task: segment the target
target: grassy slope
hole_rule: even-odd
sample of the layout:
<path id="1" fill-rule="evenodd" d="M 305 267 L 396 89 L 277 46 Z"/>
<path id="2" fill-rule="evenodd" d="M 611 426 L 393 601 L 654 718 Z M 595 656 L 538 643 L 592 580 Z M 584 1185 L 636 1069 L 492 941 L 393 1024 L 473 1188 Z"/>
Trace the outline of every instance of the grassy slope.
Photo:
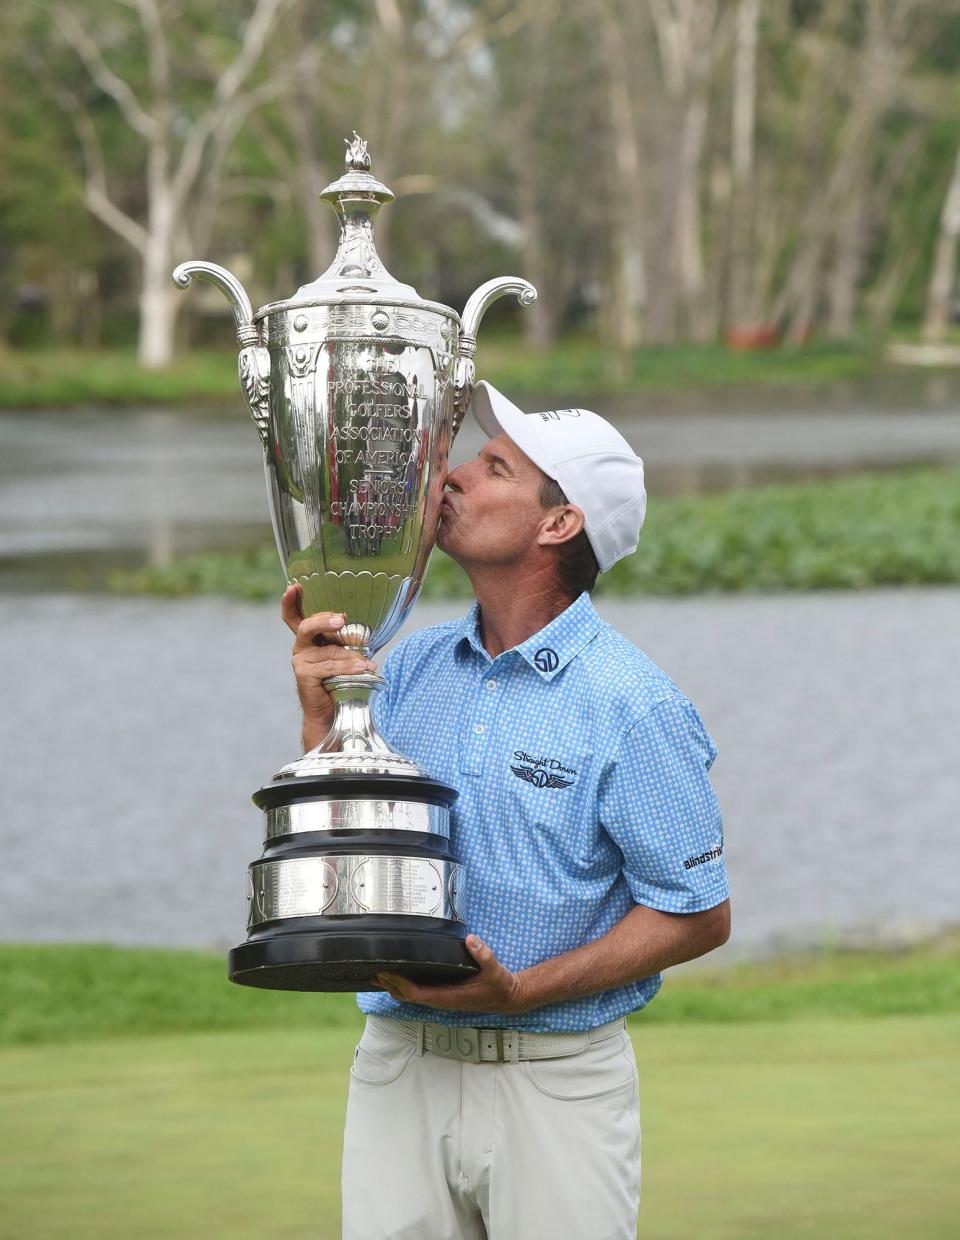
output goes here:
<path id="1" fill-rule="evenodd" d="M 680 345 L 638 349 L 625 360 L 615 359 L 591 337 L 569 337 L 544 354 L 529 350 L 519 333 L 483 335 L 478 359 L 483 377 L 514 392 L 568 395 L 576 391 L 609 394 L 641 390 L 662 391 L 692 387 L 706 388 L 785 384 L 811 387 L 863 376 L 882 368 L 877 347 L 866 344 L 840 345 L 816 341 L 805 346 L 736 354 L 719 345 Z M 171 367 L 161 372 L 143 371 L 132 351 L 117 350 L 88 353 L 61 349 L 37 351 L 0 350 L 0 408 L 46 408 L 88 404 L 235 404 L 239 399 L 235 353 L 195 351 L 179 356 Z"/>
<path id="2" fill-rule="evenodd" d="M 880 585 L 960 583 L 960 469 L 908 469 L 801 485 L 779 485 L 733 491 L 705 497 L 664 499 L 651 503 L 638 550 L 598 579 L 598 594 L 684 594 L 709 591 L 863 588 Z M 278 597 L 283 581 L 275 549 L 267 547 L 244 554 L 208 554 L 184 558 L 167 566 L 113 574 L 110 585 L 118 591 L 176 596 L 200 593 L 258 599 Z M 469 584 L 460 569 L 443 554 L 433 555 L 424 586 L 424 597 L 469 597 Z"/>
<path id="3" fill-rule="evenodd" d="M 354 1031 L 324 1028 L 106 1040 L 62 1046 L 9 1048 L 0 1053 L 0 1138 L 5 1152 L 0 1179 L 0 1235 L 6 1240 L 111 1240 L 209 1237 L 335 1240 L 338 1232 L 337 1190 L 340 1134 Z M 833 1240 L 943 1240 L 956 1235 L 960 1188 L 955 1171 L 956 1098 L 960 1083 L 960 1015 L 676 1027 L 633 1025 L 641 1073 L 645 1184 L 640 1233 L 647 1240 L 784 1240 L 828 1236 Z"/>
<path id="4" fill-rule="evenodd" d="M 212 953 L 120 948 L 92 945 L 0 945 L 0 1045 L 42 1043 L 111 1036 L 306 1028 L 357 1029 L 359 1020 L 352 995 L 270 992 L 229 985 L 223 957 Z M 741 1024 L 818 1017 L 960 1014 L 960 973 L 957 942 L 947 941 L 901 954 L 828 953 L 703 972 L 688 970 L 668 975 L 661 993 L 642 1017 L 643 1026 L 708 1022 Z"/>

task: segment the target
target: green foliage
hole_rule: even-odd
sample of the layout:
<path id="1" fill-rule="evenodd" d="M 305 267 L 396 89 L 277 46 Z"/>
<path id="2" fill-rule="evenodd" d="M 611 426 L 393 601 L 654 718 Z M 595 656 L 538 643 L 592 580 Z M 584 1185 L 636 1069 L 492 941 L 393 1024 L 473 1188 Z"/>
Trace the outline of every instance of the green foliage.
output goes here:
<path id="1" fill-rule="evenodd" d="M 875 373 L 881 367 L 874 344 L 866 341 L 850 346 L 817 342 L 801 347 L 735 354 L 719 345 L 686 345 L 640 348 L 623 363 L 589 336 L 570 336 L 543 353 L 529 350 L 516 334 L 484 337 L 478 358 L 481 376 L 507 391 L 570 400 L 574 393 L 621 394 L 785 385 L 811 388 Z M 128 406 L 159 402 L 190 406 L 215 404 L 238 408 L 241 404 L 234 352 L 191 351 L 162 372 L 141 369 L 132 350 L 86 352 L 59 349 L 0 351 L 0 408 L 17 409 L 66 407 L 95 403 Z"/>
<path id="2" fill-rule="evenodd" d="M 960 470 L 919 469 L 852 477 L 807 485 L 781 485 L 734 491 L 706 497 L 666 499 L 652 502 L 637 551 L 599 578 L 597 593 L 616 595 L 678 595 L 712 591 L 763 591 L 864 588 L 883 585 L 960 583 Z M 275 549 L 265 548 L 243 554 L 207 554 L 182 559 L 166 567 L 116 572 L 109 583 L 115 591 L 177 596 L 211 594 L 258 600 L 277 597 L 283 584 Z M 460 569 L 440 552 L 433 555 L 424 585 L 424 598 L 470 597 L 470 586 Z"/>
<path id="3" fill-rule="evenodd" d="M 853 589 L 884 585 L 960 582 L 960 470 L 906 470 L 888 474 L 857 476 L 808 485 L 778 485 L 699 498 L 680 498 L 653 504 L 636 554 L 617 564 L 602 580 L 602 590 L 617 594 L 647 593 L 682 594 L 705 591 L 823 589 Z"/>
<path id="4" fill-rule="evenodd" d="M 88 353 L 53 349 L 0 353 L 0 409 L 59 408 L 89 405 L 135 406 L 150 403 L 165 403 L 191 406 L 240 404 L 236 354 L 193 352 L 165 371 L 146 371 L 139 366 L 134 351 L 101 351 Z"/>
<path id="5" fill-rule="evenodd" d="M 681 391 L 693 389 L 789 385 L 814 387 L 873 374 L 880 366 L 876 341 L 865 340 L 849 344 L 814 341 L 802 346 L 738 352 L 719 344 L 646 346 L 634 350 L 624 358 L 600 346 L 589 336 L 569 336 L 550 351 L 538 352 L 520 345 L 515 337 L 484 335 L 478 355 L 479 375 L 511 393 L 556 394 L 572 400 L 575 393 L 622 394 L 644 391 Z"/>
<path id="6" fill-rule="evenodd" d="M 852 298 L 858 317 L 886 324 L 897 311 L 914 321 L 921 314 L 945 187 L 956 149 L 958 15 L 950 5 L 919 4 L 909 23 L 886 20 L 860 0 L 762 6 L 758 31 L 755 166 L 747 209 L 730 187 L 729 117 L 734 84 L 734 41 L 720 20 L 703 61 L 707 119 L 691 186 L 699 214 L 696 232 L 705 278 L 675 321 L 659 324 L 649 308 L 672 305 L 678 295 L 677 134 L 691 100 L 667 64 L 650 5 L 534 6 L 517 22 L 497 5 L 368 4 L 355 0 L 331 0 L 291 5 L 276 17 L 252 81 L 285 83 L 213 131 L 225 144 L 205 152 L 206 180 L 221 189 L 180 214 L 200 257 L 242 261 L 262 292 L 279 298 L 318 272 L 309 203 L 342 166 L 342 137 L 358 122 L 371 142 L 375 168 L 400 194 L 379 232 L 382 254 L 399 277 L 458 308 L 476 285 L 497 271 L 516 270 L 538 283 L 542 302 L 526 319 L 532 340 L 587 322 L 611 338 L 623 304 L 617 289 L 634 278 L 621 235 L 624 212 L 637 221 L 644 262 L 650 339 L 724 332 L 734 266 L 746 262 L 755 296 L 751 319 L 801 333 L 821 322 L 842 271 L 844 222 L 854 211 L 858 242 Z M 138 246 L 91 212 L 103 195 L 139 226 L 150 222 L 146 123 L 130 114 L 132 98 L 155 116 L 175 118 L 166 142 L 174 165 L 195 123 L 209 110 L 222 70 L 236 58 L 252 8 L 206 1 L 146 7 L 108 0 L 61 7 L 53 0 L 7 0 L 0 10 L 0 322 L 7 340 L 118 341 L 132 337 L 141 268 Z M 887 88 L 873 91 L 866 12 L 874 13 L 892 69 Z M 17 314 L 17 289 L 28 284 L 46 293 L 49 310 Z M 194 340 L 205 338 L 210 322 L 193 299 L 180 310 Z M 732 221 L 750 216 L 757 227 L 742 255 L 731 241 Z M 97 50 L 81 56 L 69 15 L 83 23 Z M 796 290 L 809 277 L 816 285 L 802 314 Z M 823 232 L 824 245 L 804 257 L 803 244 Z M 224 302 L 213 331 L 230 329 Z M 848 335 L 852 324 L 844 317 L 830 329 Z M 154 10 L 164 41 L 150 38 Z"/>
<path id="7" fill-rule="evenodd" d="M 123 948 L 100 945 L 7 945 L 0 945 L 0 985 L 5 1000 L 0 1015 L 0 1045 L 40 1044 L 110 1036 L 138 1036 L 235 1030 L 356 1028 L 360 1020 L 353 995 L 270 992 L 230 984 L 223 956 L 205 952 Z M 960 945 L 954 937 L 901 953 L 828 951 L 753 964 L 668 974 L 660 994 L 635 1021 L 637 1026 L 707 1022 L 740 1023 L 816 1018 L 928 1015 L 960 1012 Z"/>

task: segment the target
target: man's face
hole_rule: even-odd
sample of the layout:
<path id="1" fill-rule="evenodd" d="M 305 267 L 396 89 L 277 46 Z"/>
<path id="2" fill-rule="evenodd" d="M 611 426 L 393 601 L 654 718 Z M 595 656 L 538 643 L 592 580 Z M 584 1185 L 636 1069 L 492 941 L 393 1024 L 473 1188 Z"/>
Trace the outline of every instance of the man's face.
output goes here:
<path id="1" fill-rule="evenodd" d="M 446 480 L 447 490 L 443 500 L 437 545 L 465 568 L 475 565 L 510 564 L 520 562 L 537 544 L 537 537 L 547 515 L 540 504 L 539 491 L 544 476 L 538 468 L 504 433 L 486 442 L 477 458 L 452 470 Z"/>

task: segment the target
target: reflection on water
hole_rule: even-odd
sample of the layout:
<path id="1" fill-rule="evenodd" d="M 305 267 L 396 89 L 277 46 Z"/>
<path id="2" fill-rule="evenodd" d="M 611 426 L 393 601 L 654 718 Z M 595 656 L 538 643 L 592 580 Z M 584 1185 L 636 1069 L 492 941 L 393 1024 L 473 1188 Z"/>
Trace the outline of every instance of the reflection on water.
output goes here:
<path id="1" fill-rule="evenodd" d="M 112 568 L 162 564 L 195 551 L 243 549 L 271 542 L 259 441 L 239 403 L 231 416 L 157 411 L 82 411 L 0 414 L 0 590 L 100 589 Z M 644 459 L 650 496 L 702 494 L 775 482 L 808 481 L 868 469 L 960 462 L 960 378 L 906 372 L 822 392 L 753 390 L 746 392 L 643 394 L 631 398 L 519 399 L 526 410 L 576 403 L 593 408 L 613 421 Z M 478 428 L 468 419 L 453 450 L 452 464 L 474 456 L 483 441 Z"/>

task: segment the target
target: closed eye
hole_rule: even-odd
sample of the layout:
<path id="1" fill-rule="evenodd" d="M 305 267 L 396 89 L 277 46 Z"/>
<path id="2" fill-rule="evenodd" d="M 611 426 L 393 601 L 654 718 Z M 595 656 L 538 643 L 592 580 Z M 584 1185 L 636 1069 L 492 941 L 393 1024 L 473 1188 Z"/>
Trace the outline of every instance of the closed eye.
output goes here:
<path id="1" fill-rule="evenodd" d="M 498 474 L 500 476 L 510 476 L 511 471 L 506 461 L 501 457 L 491 454 L 484 454 L 483 458 L 488 462 L 488 473 Z"/>

